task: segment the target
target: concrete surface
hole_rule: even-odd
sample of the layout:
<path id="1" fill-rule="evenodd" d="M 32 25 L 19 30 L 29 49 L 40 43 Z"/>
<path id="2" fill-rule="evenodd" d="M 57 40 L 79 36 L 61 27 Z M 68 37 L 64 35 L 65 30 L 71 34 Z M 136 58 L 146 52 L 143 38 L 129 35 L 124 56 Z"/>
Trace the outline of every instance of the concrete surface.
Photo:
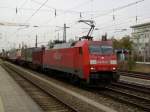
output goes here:
<path id="1" fill-rule="evenodd" d="M 10 66 L 19 73 L 35 84 L 43 89 L 55 97 L 56 97 L 63 102 L 66 103 L 77 111 L 80 112 L 116 112 L 118 111 L 114 110 L 113 109 L 103 105 L 104 104 L 100 104 L 100 103 L 93 100 L 77 93 L 73 91 L 59 85 L 48 80 L 42 78 L 37 75 L 35 75 L 32 73 L 18 66 L 6 62 L 5 65 Z M 24 74 L 26 75 L 23 75 Z"/>
<path id="2" fill-rule="evenodd" d="M 29 97 L 31 96 L 28 96 L 22 88 L 13 80 L 11 76 L 9 76 L 9 75 L 0 65 L 0 112 L 42 112 L 41 108 Z"/>
<path id="3" fill-rule="evenodd" d="M 126 81 L 132 83 L 142 84 L 143 85 L 150 86 L 150 80 L 148 80 L 137 78 L 125 76 L 120 76 L 120 80 L 122 81 Z"/>

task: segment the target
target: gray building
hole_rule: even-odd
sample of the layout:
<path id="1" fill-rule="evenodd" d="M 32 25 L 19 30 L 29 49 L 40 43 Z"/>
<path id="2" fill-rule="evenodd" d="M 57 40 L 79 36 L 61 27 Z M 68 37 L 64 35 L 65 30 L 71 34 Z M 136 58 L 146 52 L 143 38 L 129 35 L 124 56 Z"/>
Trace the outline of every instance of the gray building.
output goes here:
<path id="1" fill-rule="evenodd" d="M 133 29 L 132 36 L 131 40 L 133 41 L 134 45 L 133 44 L 134 50 L 136 55 L 138 56 L 137 61 L 142 61 L 147 62 L 145 61 L 150 61 L 150 22 L 148 23 L 140 24 L 132 26 L 130 27 Z"/>

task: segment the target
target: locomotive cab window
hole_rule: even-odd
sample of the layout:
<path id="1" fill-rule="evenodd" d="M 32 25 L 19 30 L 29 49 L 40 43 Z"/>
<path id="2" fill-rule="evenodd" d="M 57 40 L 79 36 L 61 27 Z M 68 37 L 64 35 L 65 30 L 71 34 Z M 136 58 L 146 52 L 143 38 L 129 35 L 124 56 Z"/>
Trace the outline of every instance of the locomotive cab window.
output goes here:
<path id="1" fill-rule="evenodd" d="M 82 47 L 79 47 L 79 54 L 82 55 L 83 51 L 82 52 Z"/>
<path id="2" fill-rule="evenodd" d="M 89 47 L 89 51 L 92 55 L 93 53 L 100 54 L 112 54 L 113 53 L 113 49 L 112 46 L 104 45 L 90 45 Z"/>

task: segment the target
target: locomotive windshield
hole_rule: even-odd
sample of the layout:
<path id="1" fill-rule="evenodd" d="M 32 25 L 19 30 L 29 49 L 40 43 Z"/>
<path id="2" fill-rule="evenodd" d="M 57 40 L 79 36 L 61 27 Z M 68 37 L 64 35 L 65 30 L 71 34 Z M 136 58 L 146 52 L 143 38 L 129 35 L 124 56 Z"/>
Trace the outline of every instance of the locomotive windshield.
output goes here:
<path id="1" fill-rule="evenodd" d="M 92 55 L 93 53 L 100 54 L 112 54 L 113 53 L 113 49 L 112 46 L 102 45 L 90 45 L 89 47 L 89 51 Z"/>

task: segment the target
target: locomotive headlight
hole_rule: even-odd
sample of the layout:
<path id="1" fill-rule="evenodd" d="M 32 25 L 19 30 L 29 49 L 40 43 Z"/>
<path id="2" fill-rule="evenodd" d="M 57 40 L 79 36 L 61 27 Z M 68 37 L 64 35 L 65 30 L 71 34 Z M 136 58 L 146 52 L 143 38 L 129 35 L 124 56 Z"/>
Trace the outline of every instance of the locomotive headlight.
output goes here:
<path id="1" fill-rule="evenodd" d="M 95 70 L 95 68 L 93 67 L 89 68 L 92 70 Z"/>
<path id="2" fill-rule="evenodd" d="M 117 61 L 115 60 L 110 60 L 110 64 L 117 64 Z"/>
<path id="3" fill-rule="evenodd" d="M 95 60 L 90 60 L 90 64 L 97 64 L 97 61 Z"/>
<path id="4" fill-rule="evenodd" d="M 114 68 L 113 66 L 113 70 L 116 70 L 115 66 Z"/>

